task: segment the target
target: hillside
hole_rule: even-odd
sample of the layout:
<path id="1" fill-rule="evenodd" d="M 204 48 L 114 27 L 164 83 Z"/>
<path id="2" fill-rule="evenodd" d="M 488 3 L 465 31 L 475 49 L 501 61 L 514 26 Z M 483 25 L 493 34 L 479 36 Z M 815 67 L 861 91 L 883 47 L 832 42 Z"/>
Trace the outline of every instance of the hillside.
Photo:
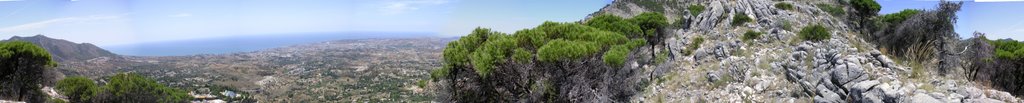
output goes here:
<path id="1" fill-rule="evenodd" d="M 117 57 L 117 55 L 96 46 L 92 44 L 86 43 L 76 43 L 65 40 L 59 39 L 50 38 L 42 35 L 38 35 L 34 36 L 28 37 L 23 37 L 15 36 L 3 41 L 18 40 L 30 42 L 44 48 L 53 55 L 52 58 L 58 62 L 73 61 L 82 61 L 92 59 L 99 57 Z"/>
<path id="2" fill-rule="evenodd" d="M 76 44 L 63 40 L 50 38 L 41 35 L 30 37 L 15 37 L 11 39 L 29 41 L 42 47 L 58 57 L 65 58 L 55 69 L 68 76 L 85 76 L 92 79 L 105 78 L 120 72 L 131 72 L 154 79 L 163 84 L 188 91 L 213 90 L 233 90 L 245 96 L 250 96 L 261 102 L 399 102 L 427 101 L 434 96 L 424 91 L 417 83 L 428 78 L 427 70 L 439 66 L 440 54 L 444 44 L 449 39 L 428 38 L 406 39 L 369 39 L 343 40 L 297 45 L 257 51 L 212 55 L 168 56 L 121 56 L 109 53 L 88 43 Z"/>
<path id="3" fill-rule="evenodd" d="M 952 25 L 962 3 L 942 2 L 933 9 L 911 10 L 907 13 L 877 14 L 878 4 L 870 0 L 815 1 L 725 0 L 706 1 L 676 0 L 617 0 L 583 20 L 571 23 L 546 23 L 536 27 L 512 33 L 492 33 L 484 29 L 478 29 L 467 36 L 448 44 L 444 54 L 444 67 L 433 71 L 435 79 L 431 86 L 439 93 L 437 101 L 448 102 L 710 102 L 923 102 L 1023 102 L 1019 97 L 966 76 L 971 71 L 961 58 L 967 58 L 958 49 L 972 46 L 959 44 L 960 40 L 953 31 Z M 614 37 L 590 34 L 611 31 L 629 38 L 644 38 L 649 42 L 638 46 L 629 46 L 625 58 L 609 62 L 608 57 L 614 57 L 615 45 L 603 45 L 604 41 Z M 661 14 L 669 24 L 650 29 L 641 28 L 640 32 L 630 32 L 630 25 L 644 25 L 643 20 L 647 14 Z M 566 54 L 538 49 L 549 46 L 564 47 L 589 47 L 585 42 L 596 42 L 595 51 L 571 52 Z M 584 42 L 573 46 L 563 46 L 558 40 Z M 568 55 L 554 61 L 544 55 Z M 624 23 L 617 22 L 607 15 L 621 17 Z M 505 37 L 520 41 L 506 44 Z M 553 39 L 549 41 L 536 42 L 534 38 Z M 612 21 L 609 27 L 600 22 Z M 546 37 L 530 37 L 533 35 L 549 35 Z M 562 28 L 558 25 L 573 25 Z M 621 61 L 626 65 L 615 65 Z M 501 45 L 508 47 L 489 47 Z M 535 30 L 541 33 L 530 33 Z"/>

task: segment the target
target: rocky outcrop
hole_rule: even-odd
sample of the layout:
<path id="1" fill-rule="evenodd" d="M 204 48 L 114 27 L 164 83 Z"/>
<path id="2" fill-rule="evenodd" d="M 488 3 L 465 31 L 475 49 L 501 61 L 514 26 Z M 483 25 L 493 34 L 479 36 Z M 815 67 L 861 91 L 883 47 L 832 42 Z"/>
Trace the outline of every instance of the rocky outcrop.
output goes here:
<path id="1" fill-rule="evenodd" d="M 666 45 L 673 52 L 687 51 L 687 46 L 700 45 L 691 55 L 676 55 L 674 60 L 675 66 L 659 78 L 666 80 L 646 88 L 645 94 L 635 97 L 637 102 L 820 102 L 824 103 L 845 102 L 870 102 L 874 103 L 917 102 L 929 103 L 942 102 L 1007 102 L 1016 103 L 1024 101 L 1005 92 L 977 87 L 975 83 L 959 77 L 939 75 L 937 68 L 948 68 L 948 62 L 938 64 L 947 66 L 911 66 L 908 62 L 895 60 L 889 53 L 876 49 L 877 45 L 870 42 L 868 33 L 857 33 L 861 30 L 844 15 L 833 16 L 820 9 L 819 4 L 833 5 L 848 10 L 853 9 L 837 2 L 823 1 L 725 0 L 700 1 L 686 0 L 654 0 L 658 2 L 684 6 L 665 6 L 665 15 L 678 15 L 671 20 L 682 20 L 680 28 L 672 28 L 669 32 L 674 35 L 666 37 Z M 797 34 L 799 28 L 819 24 L 830 28 L 831 38 L 819 41 L 804 41 Z M 628 16 L 642 12 L 643 8 L 631 2 L 617 0 L 597 13 L 606 13 L 623 16 Z M 729 25 L 736 13 L 753 18 L 753 22 L 737 26 Z M 740 40 L 741 35 L 748 30 L 765 33 L 760 37 L 752 40 Z M 697 16 L 688 15 L 691 11 L 685 9 L 690 5 L 701 5 L 707 8 Z M 774 7 L 775 3 L 791 3 L 795 9 L 785 10 Z M 704 42 L 700 44 L 692 43 L 695 38 L 703 38 Z M 920 76 L 910 77 L 915 73 Z M 938 59 L 949 59 L 944 56 Z"/>

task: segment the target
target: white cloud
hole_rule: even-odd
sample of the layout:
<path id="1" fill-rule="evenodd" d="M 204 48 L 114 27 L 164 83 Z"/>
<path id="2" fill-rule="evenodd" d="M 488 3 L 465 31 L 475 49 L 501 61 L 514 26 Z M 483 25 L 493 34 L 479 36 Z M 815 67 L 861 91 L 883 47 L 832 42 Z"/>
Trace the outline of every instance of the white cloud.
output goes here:
<path id="1" fill-rule="evenodd" d="M 447 0 L 395 0 L 391 1 L 386 1 L 380 10 L 386 15 L 390 15 L 399 14 L 410 11 L 412 11 L 420 9 L 420 7 L 425 6 L 441 5 L 450 2 Z"/>
<path id="2" fill-rule="evenodd" d="M 169 15 L 171 17 L 189 17 L 194 16 L 192 14 L 188 13 L 181 13 L 177 14 Z"/>
<path id="3" fill-rule="evenodd" d="M 42 21 L 37 22 L 29 23 L 2 28 L 0 28 L 0 33 L 7 33 L 27 31 L 43 29 L 53 25 L 66 24 L 79 23 L 83 23 L 97 21 L 99 21 L 121 19 L 121 15 L 92 15 L 94 16 L 75 17 L 71 17 L 59 18 Z"/>

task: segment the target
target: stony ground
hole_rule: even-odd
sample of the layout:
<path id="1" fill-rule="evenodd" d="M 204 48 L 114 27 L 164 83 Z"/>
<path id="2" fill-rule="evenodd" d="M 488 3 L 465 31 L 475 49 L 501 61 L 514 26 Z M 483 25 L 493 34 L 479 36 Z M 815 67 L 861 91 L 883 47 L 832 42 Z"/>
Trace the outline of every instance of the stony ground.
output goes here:
<path id="1" fill-rule="evenodd" d="M 641 66 L 654 71 L 665 71 L 654 74 L 661 75 L 652 86 L 647 87 L 645 93 L 636 97 L 635 102 L 784 102 L 921 102 L 926 103 L 949 102 L 1002 102 L 1019 103 L 1024 101 L 1005 92 L 991 89 L 966 80 L 958 75 L 938 75 L 930 65 L 935 62 L 909 62 L 895 58 L 874 48 L 874 44 L 867 42 L 845 22 L 845 17 L 829 15 L 818 8 L 817 4 L 830 2 L 820 1 L 719 0 L 715 1 L 668 1 L 674 5 L 704 5 L 707 9 L 696 16 L 690 15 L 685 6 L 665 7 L 666 15 L 673 20 L 686 20 L 690 21 L 687 29 L 675 29 L 672 35 L 668 36 L 666 48 L 674 54 L 670 63 L 654 66 Z M 832 38 L 820 41 L 806 41 L 799 38 L 796 33 L 799 29 L 814 24 L 820 24 L 832 29 Z M 633 3 L 617 1 L 598 12 L 627 17 L 648 11 L 643 6 Z M 739 26 L 730 26 L 734 13 L 742 13 L 754 19 L 751 23 Z M 740 40 L 741 35 L 749 30 L 765 33 L 761 38 L 748 41 Z M 785 10 L 776 8 L 772 5 L 781 2 L 793 4 L 794 10 Z M 692 55 L 680 54 L 691 45 L 701 45 Z M 702 44 L 692 44 L 693 38 L 705 38 Z"/>

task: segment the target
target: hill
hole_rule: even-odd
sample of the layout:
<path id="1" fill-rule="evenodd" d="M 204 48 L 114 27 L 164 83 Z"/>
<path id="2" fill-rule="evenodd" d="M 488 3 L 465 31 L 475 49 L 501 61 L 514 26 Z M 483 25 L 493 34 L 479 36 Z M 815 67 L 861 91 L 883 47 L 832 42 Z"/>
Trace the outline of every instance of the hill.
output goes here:
<path id="1" fill-rule="evenodd" d="M 82 61 L 96 58 L 101 57 L 117 57 L 118 55 L 98 47 L 92 44 L 86 43 L 76 43 L 61 39 L 57 39 L 51 38 L 41 35 L 34 36 L 28 37 L 23 37 L 15 36 L 3 41 L 18 40 L 30 42 L 44 48 L 53 55 L 52 58 L 58 62 L 73 61 Z"/>
<path id="2" fill-rule="evenodd" d="M 437 101 L 448 102 L 723 102 L 999 102 L 1022 102 L 1020 98 L 998 89 L 992 89 L 983 81 L 975 81 L 964 75 L 970 71 L 961 58 L 967 56 L 954 48 L 972 47 L 960 44 L 951 27 L 962 3 L 942 2 L 933 9 L 921 10 L 909 10 L 905 13 L 878 15 L 879 5 L 872 0 L 803 1 L 751 0 L 713 0 L 709 1 L 673 0 L 617 0 L 581 21 L 565 23 L 545 23 L 537 27 L 507 34 L 478 29 L 457 41 L 449 43 L 444 54 L 444 66 L 431 72 L 434 78 L 431 87 L 439 93 Z M 626 46 L 624 54 L 616 48 L 616 36 L 604 36 L 606 32 L 631 38 L 643 38 L 648 42 L 637 47 Z M 670 24 L 656 26 L 652 29 L 642 28 L 646 20 L 652 20 L 650 14 L 661 16 Z M 545 50 L 548 46 L 563 48 Z M 622 59 L 607 59 L 624 55 Z M 505 41 L 506 37 L 518 41 Z"/>

